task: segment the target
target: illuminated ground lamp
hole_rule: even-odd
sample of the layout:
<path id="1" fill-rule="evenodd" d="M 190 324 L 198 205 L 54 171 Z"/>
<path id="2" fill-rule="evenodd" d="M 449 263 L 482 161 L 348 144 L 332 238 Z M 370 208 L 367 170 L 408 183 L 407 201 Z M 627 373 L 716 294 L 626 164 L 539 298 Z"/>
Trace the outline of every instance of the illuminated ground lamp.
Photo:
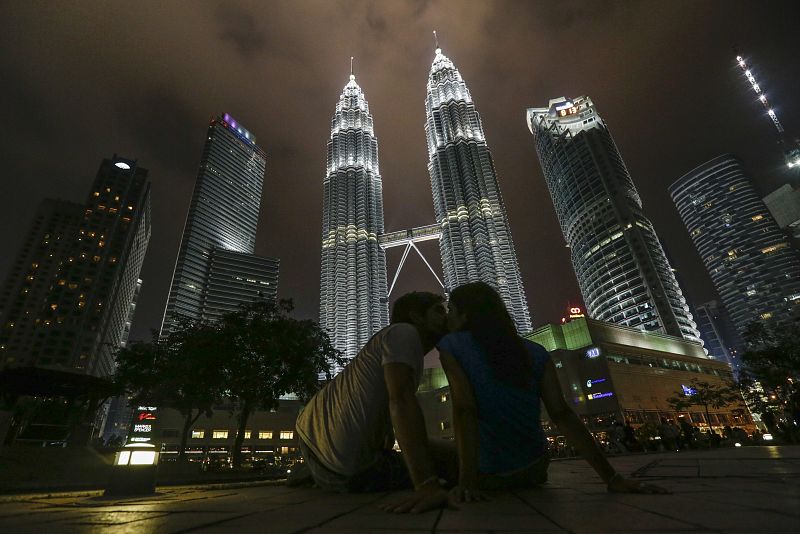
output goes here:
<path id="1" fill-rule="evenodd" d="M 122 450 L 116 453 L 114 464 L 112 468 L 110 478 L 106 486 L 104 496 L 118 496 L 155 494 L 156 473 L 159 455 L 154 445 L 147 443 L 131 443 L 124 446 Z"/>

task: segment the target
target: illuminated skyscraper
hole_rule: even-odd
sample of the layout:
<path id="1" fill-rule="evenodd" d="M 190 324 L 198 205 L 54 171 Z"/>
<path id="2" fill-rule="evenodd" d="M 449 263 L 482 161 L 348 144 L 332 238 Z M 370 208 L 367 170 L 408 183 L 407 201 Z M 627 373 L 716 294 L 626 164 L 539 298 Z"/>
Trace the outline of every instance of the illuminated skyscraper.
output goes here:
<path id="1" fill-rule="evenodd" d="M 260 257 L 253 254 L 262 193 L 266 154 L 256 143 L 256 137 L 229 115 L 225 114 L 211 120 L 194 191 L 185 225 L 162 326 L 162 334 L 168 333 L 178 317 L 194 320 L 213 320 L 245 303 L 261 297 L 271 299 L 277 298 L 278 259 Z"/>
<path id="2" fill-rule="evenodd" d="M 607 126 L 587 96 L 571 100 L 563 98 L 551 99 L 547 108 L 532 108 L 527 110 L 527 124 L 534 137 L 541 166 L 570 255 L 578 282 L 589 316 L 594 319 L 680 337 L 699 342 L 699 333 L 652 224 L 643 214 L 641 200 Z"/>
<path id="3" fill-rule="evenodd" d="M 446 290 L 451 291 L 461 284 L 477 281 L 486 282 L 498 290 L 521 335 L 531 331 L 531 321 L 504 204 L 490 151 L 486 142 L 480 118 L 468 89 L 459 72 L 451 61 L 437 48 L 427 84 L 426 111 L 426 132 L 429 155 L 428 169 L 430 173 L 436 221 L 441 227 L 440 249 Z"/>
<path id="4" fill-rule="evenodd" d="M 382 195 L 382 182 L 379 170 L 377 141 L 373 129 L 373 120 L 365 97 L 352 72 L 337 103 L 331 123 L 331 133 L 327 148 L 327 165 L 324 186 L 321 265 L 320 325 L 330 336 L 334 347 L 342 351 L 346 358 L 352 358 L 375 332 L 388 324 L 387 283 L 385 255 L 376 238 L 385 231 Z"/>
<path id="5" fill-rule="evenodd" d="M 139 276 L 151 233 L 150 216 L 150 185 L 147 179 L 148 171 L 132 161 L 116 157 L 102 161 L 87 200 L 83 205 L 53 200 L 42 201 L 31 229 L 8 279 L 0 301 L 0 366 L 19 367 L 33 366 L 96 376 L 108 376 L 114 373 L 114 357 L 116 350 L 127 343 L 133 303 L 140 283 Z"/>
<path id="6" fill-rule="evenodd" d="M 756 321 L 787 322 L 800 310 L 800 253 L 790 245 L 788 238 L 783 234 L 736 158 L 730 155 L 722 155 L 705 163 L 683 176 L 669 187 L 670 194 L 693 242 L 738 333 L 742 336 L 749 324 Z"/>

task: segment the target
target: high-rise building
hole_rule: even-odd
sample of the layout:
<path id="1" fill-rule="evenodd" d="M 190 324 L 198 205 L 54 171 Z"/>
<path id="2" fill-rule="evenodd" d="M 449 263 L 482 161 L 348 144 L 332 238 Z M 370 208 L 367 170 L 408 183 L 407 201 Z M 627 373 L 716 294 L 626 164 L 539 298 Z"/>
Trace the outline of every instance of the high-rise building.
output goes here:
<path id="1" fill-rule="evenodd" d="M 373 120 L 363 92 L 351 71 L 350 78 L 337 102 L 331 123 L 331 133 L 327 146 L 327 165 L 324 183 L 320 299 L 320 325 L 330 335 L 333 346 L 341 351 L 346 358 L 353 358 L 374 333 L 388 324 L 387 282 L 385 254 L 378 243 L 378 236 L 384 232 L 382 181 L 379 170 L 377 141 L 373 129 Z"/>
<path id="2" fill-rule="evenodd" d="M 511 234 L 506 210 L 500 190 L 492 157 L 486 141 L 481 121 L 468 88 L 452 61 L 437 47 L 427 83 L 426 110 L 426 133 L 429 156 L 428 170 L 430 174 L 436 222 L 441 226 L 440 248 L 446 292 L 468 282 L 482 281 L 494 287 L 501 296 L 519 332 L 523 334 L 531 332 L 531 320 Z"/>
<path id="3" fill-rule="evenodd" d="M 147 170 L 137 166 L 136 162 L 115 156 L 102 161 L 87 201 L 82 205 L 46 199 L 40 206 L 31 229 L 8 279 L 3 295 L 0 341 L 0 360 L 4 366 L 35 366 L 97 376 L 108 376 L 114 372 L 114 352 L 127 342 L 131 306 L 136 294 L 141 269 L 150 236 L 150 186 L 147 180 Z"/>
<path id="4" fill-rule="evenodd" d="M 597 320 L 680 337 L 690 341 L 700 342 L 699 335 L 687 304 L 653 226 L 643 212 L 641 200 L 605 121 L 599 116 L 591 99 L 585 96 L 574 99 L 553 98 L 546 108 L 527 109 L 527 124 L 534 137 L 541 166 L 570 255 L 573 266 L 589 317 Z"/>
<path id="5" fill-rule="evenodd" d="M 669 187 L 670 194 L 693 242 L 737 331 L 742 336 L 750 323 L 762 320 L 776 322 L 788 320 L 800 310 L 800 253 L 790 245 L 746 175 L 738 159 L 730 155 L 722 155 L 705 163 L 683 176 Z"/>
<path id="6" fill-rule="evenodd" d="M 800 239 L 800 187 L 794 187 L 788 184 L 783 185 L 762 199 L 780 228 L 796 239 Z"/>
<path id="7" fill-rule="evenodd" d="M 279 263 L 277 259 L 254 256 L 256 232 L 261 201 L 266 155 L 256 143 L 256 137 L 227 113 L 210 120 L 197 179 L 184 230 L 162 325 L 162 334 L 167 334 L 179 317 L 191 320 L 213 320 L 245 303 L 261 297 L 269 299 L 276 299 Z"/>
<path id="8" fill-rule="evenodd" d="M 738 369 L 741 346 L 738 335 L 730 327 L 727 315 L 718 301 L 712 300 L 693 307 L 693 315 L 708 355 L 714 359 L 730 364 L 734 370 Z"/>

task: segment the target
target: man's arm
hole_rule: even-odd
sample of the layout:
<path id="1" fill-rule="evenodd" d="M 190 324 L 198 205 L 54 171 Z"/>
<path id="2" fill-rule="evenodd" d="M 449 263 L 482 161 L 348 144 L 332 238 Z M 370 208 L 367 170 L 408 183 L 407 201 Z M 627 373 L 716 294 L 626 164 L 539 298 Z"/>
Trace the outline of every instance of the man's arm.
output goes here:
<path id="1" fill-rule="evenodd" d="M 660 487 L 625 479 L 612 467 L 591 434 L 583 423 L 566 402 L 562 394 L 555 367 L 551 359 L 545 364 L 541 388 L 541 395 L 549 416 L 566 437 L 569 443 L 576 448 L 608 486 L 609 491 L 645 493 L 669 493 Z"/>
<path id="2" fill-rule="evenodd" d="M 416 383 L 414 379 L 414 371 L 409 365 L 401 363 L 388 363 L 383 365 L 384 377 L 389 397 L 390 414 L 394 430 L 413 483 L 417 489 L 429 480 L 436 480 L 436 474 L 428 451 L 427 436 L 423 414 L 416 398 Z"/>
<path id="3" fill-rule="evenodd" d="M 478 439 L 477 408 L 475 403 L 473 390 L 468 378 L 452 354 L 440 350 L 440 359 L 449 384 L 453 402 L 454 432 L 458 452 L 459 466 L 459 486 L 470 492 L 477 492 L 478 486 L 478 451 L 479 443 Z"/>
<path id="4" fill-rule="evenodd" d="M 399 513 L 417 513 L 453 504 L 449 494 L 439 486 L 438 477 L 429 453 L 424 418 L 416 397 L 416 384 L 413 370 L 409 365 L 400 363 L 388 363 L 383 365 L 385 381 L 389 396 L 390 414 L 395 433 L 415 489 L 414 495 L 380 507 L 385 511 Z"/>

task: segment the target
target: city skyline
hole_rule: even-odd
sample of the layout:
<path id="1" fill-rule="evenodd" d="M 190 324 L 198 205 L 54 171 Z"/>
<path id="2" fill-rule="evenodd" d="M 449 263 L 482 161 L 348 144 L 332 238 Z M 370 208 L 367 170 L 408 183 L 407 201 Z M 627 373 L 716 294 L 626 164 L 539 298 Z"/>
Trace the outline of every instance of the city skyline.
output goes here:
<path id="1" fill-rule="evenodd" d="M 102 153 L 129 153 L 150 170 L 154 186 L 154 237 L 145 266 L 143 290 L 133 337 L 142 340 L 160 321 L 202 143 L 198 130 L 214 110 L 230 109 L 261 136 L 275 181 L 263 207 L 256 252 L 280 257 L 285 268 L 280 297 L 294 297 L 299 315 L 314 318 L 318 310 L 320 170 L 330 102 L 322 96 L 339 91 L 349 55 L 364 58 L 360 81 L 370 98 L 383 145 L 382 158 L 387 232 L 432 222 L 420 101 L 432 46 L 428 32 L 435 27 L 454 55 L 477 100 L 503 188 L 525 288 L 537 324 L 557 321 L 566 300 L 578 301 L 577 287 L 522 118 L 525 106 L 561 94 L 591 94 L 601 102 L 647 207 L 668 203 L 667 184 L 703 161 L 725 152 L 735 152 L 753 172 L 763 195 L 789 180 L 765 122 L 736 71 L 730 44 L 740 42 L 743 51 L 757 57 L 788 131 L 797 131 L 798 112 L 788 96 L 797 92 L 797 69 L 784 49 L 791 40 L 791 15 L 777 22 L 732 5 L 722 26 L 716 9 L 700 5 L 687 28 L 678 10 L 662 6 L 647 9 L 618 5 L 601 13 L 577 7 L 531 9 L 530 13 L 504 14 L 502 5 L 479 5 L 446 21 L 447 9 L 435 2 L 428 6 L 365 8 L 357 24 L 365 39 L 353 45 L 342 36 L 359 33 L 348 25 L 336 35 L 315 37 L 314 25 L 340 14 L 322 9 L 304 27 L 293 26 L 291 39 L 284 39 L 277 24 L 298 15 L 281 6 L 268 14 L 278 22 L 267 22 L 264 14 L 233 4 L 229 14 L 218 13 L 218 25 L 206 30 L 201 7 L 191 12 L 197 31 L 183 30 L 169 36 L 176 52 L 167 50 L 158 65 L 146 62 L 148 47 L 137 48 L 124 63 L 117 52 L 96 47 L 97 61 L 77 60 L 79 50 L 102 42 L 74 15 L 32 17 L 23 6 L 12 6 L 0 60 L 17 83 L 5 88 L 11 118 L 23 134 L 5 144 L 9 165 L 3 184 L 2 242 L 14 252 L 0 266 L 0 275 L 5 275 L 21 242 L 13 223 L 28 224 L 37 200 L 51 195 L 78 201 L 79 181 Z M 694 302 L 712 299 L 707 278 L 672 208 L 657 211 L 651 217 L 688 282 L 688 295 Z M 202 70 L 192 61 L 181 63 L 183 46 L 199 41 L 198 33 L 211 36 L 200 55 L 221 69 L 212 82 L 203 84 Z M 395 296 L 411 288 L 434 289 L 438 286 L 422 265 L 416 275 L 409 264 L 397 285 Z M 139 37 L 136 29 L 157 37 L 159 21 L 133 14 L 118 38 L 123 43 Z M 53 50 L 51 41 L 73 25 L 82 38 Z M 676 137 L 688 118 L 701 115 L 707 127 Z M 110 81 L 106 91 L 84 87 L 100 73 Z M 587 54 L 602 34 L 612 41 L 597 54 Z M 251 100 L 265 90 L 275 91 L 255 109 Z M 529 28 L 540 28 L 546 36 L 528 42 Z M 665 72 L 670 72 L 670 90 L 658 89 Z M 645 43 L 630 54 L 624 42 Z M 681 26 L 682 43 L 669 36 Z M 501 37 L 484 26 L 506 28 Z M 115 18 L 113 8 L 95 18 Z M 569 56 L 575 68 L 560 69 Z M 24 50 L 29 62 L 14 61 Z M 389 253 L 390 271 L 399 259 Z M 68 81 L 53 90 L 52 80 Z M 597 29 L 594 16 L 608 29 Z M 38 121 L 25 120 L 35 110 Z M 274 47 L 291 50 L 276 55 Z"/>

